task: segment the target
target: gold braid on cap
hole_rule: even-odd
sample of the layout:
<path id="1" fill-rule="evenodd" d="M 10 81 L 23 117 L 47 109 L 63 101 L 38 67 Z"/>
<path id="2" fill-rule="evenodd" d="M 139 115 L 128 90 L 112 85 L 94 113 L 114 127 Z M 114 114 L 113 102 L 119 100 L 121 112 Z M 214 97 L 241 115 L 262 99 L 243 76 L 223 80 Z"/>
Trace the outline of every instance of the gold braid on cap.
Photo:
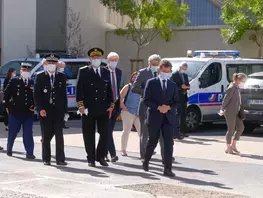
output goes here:
<path id="1" fill-rule="evenodd" d="M 78 109 L 79 108 L 84 106 L 84 101 L 81 101 L 77 102 Z"/>

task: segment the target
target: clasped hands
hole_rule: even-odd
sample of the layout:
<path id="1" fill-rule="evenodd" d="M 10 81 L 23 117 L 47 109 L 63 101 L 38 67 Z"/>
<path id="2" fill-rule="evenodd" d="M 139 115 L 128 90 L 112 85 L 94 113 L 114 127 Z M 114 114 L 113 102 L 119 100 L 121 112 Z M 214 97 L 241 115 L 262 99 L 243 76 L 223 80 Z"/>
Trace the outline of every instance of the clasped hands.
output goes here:
<path id="1" fill-rule="evenodd" d="M 158 109 L 161 113 L 165 114 L 172 108 L 168 105 L 162 105 L 158 107 Z"/>
<path id="2" fill-rule="evenodd" d="M 189 89 L 190 87 L 191 86 L 187 86 L 184 84 L 182 84 L 181 88 L 184 89 Z"/>

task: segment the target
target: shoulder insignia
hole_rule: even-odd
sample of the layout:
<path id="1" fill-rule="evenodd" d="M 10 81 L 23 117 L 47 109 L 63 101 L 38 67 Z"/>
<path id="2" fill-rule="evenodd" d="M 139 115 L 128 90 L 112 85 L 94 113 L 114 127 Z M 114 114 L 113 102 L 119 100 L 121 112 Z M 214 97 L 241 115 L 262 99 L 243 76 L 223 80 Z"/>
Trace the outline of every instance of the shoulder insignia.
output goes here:
<path id="1" fill-rule="evenodd" d="M 80 69 L 84 69 L 88 68 L 87 64 L 86 66 L 80 67 Z"/>

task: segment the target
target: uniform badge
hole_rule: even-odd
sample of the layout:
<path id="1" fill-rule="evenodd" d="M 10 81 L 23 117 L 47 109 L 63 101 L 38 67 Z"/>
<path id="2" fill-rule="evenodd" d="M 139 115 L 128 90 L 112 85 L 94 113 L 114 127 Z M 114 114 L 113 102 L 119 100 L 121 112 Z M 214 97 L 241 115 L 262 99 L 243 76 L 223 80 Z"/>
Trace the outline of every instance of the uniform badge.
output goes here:
<path id="1" fill-rule="evenodd" d="M 46 93 L 47 93 L 47 89 L 44 89 L 43 92 Z"/>

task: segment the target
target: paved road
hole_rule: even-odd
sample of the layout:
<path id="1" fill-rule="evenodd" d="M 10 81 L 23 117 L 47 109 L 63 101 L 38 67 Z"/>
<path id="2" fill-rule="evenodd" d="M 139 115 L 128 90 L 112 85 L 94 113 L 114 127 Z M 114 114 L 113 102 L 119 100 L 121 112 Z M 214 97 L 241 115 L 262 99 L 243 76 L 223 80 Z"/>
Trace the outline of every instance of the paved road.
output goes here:
<path id="1" fill-rule="evenodd" d="M 80 198 L 85 197 L 117 197 L 134 198 L 132 197 L 149 198 L 156 197 L 155 195 L 165 195 L 169 197 L 233 197 L 229 195 L 216 194 L 222 192 L 234 194 L 245 195 L 252 197 L 262 197 L 263 181 L 263 158 L 259 149 L 262 143 L 262 133 L 257 134 L 259 137 L 243 137 L 239 147 L 251 155 L 245 156 L 227 156 L 223 153 L 225 128 L 224 125 L 213 126 L 212 128 L 202 127 L 199 132 L 193 133 L 191 138 L 175 143 L 175 153 L 176 161 L 173 168 L 176 174 L 174 179 L 166 178 L 162 176 L 162 169 L 160 155 L 155 155 L 150 168 L 150 172 L 146 173 L 141 169 L 141 162 L 138 158 L 138 146 L 132 142 L 139 141 L 134 132 L 130 136 L 132 143 L 128 147 L 129 157 L 120 157 L 120 161 L 105 168 L 98 166 L 95 168 L 88 167 L 85 158 L 85 153 L 82 147 L 82 141 L 80 131 L 80 123 L 77 119 L 69 122 L 71 129 L 65 131 L 66 156 L 69 163 L 68 167 L 56 167 L 58 166 L 46 167 L 41 164 L 41 146 L 38 142 L 40 133 L 38 122 L 34 127 L 35 139 L 35 153 L 38 159 L 34 161 L 28 161 L 24 159 L 23 146 L 19 137 L 13 150 L 19 151 L 11 158 L 6 156 L 4 152 L 0 153 L 0 198 L 14 197 L 29 198 L 54 197 L 59 198 L 76 197 Z M 6 145 L 6 132 L 3 131 L 4 126 L 0 124 L 0 136 L 2 145 Z M 119 123 L 116 129 L 115 138 L 118 150 L 121 126 Z M 173 189 L 178 193 L 182 190 L 182 194 L 173 194 L 171 190 L 165 191 L 166 188 Z M 155 150 L 159 153 L 159 147 Z M 142 192 L 149 192 L 153 194 L 145 193 Z M 147 186 L 151 188 L 150 191 Z"/>

